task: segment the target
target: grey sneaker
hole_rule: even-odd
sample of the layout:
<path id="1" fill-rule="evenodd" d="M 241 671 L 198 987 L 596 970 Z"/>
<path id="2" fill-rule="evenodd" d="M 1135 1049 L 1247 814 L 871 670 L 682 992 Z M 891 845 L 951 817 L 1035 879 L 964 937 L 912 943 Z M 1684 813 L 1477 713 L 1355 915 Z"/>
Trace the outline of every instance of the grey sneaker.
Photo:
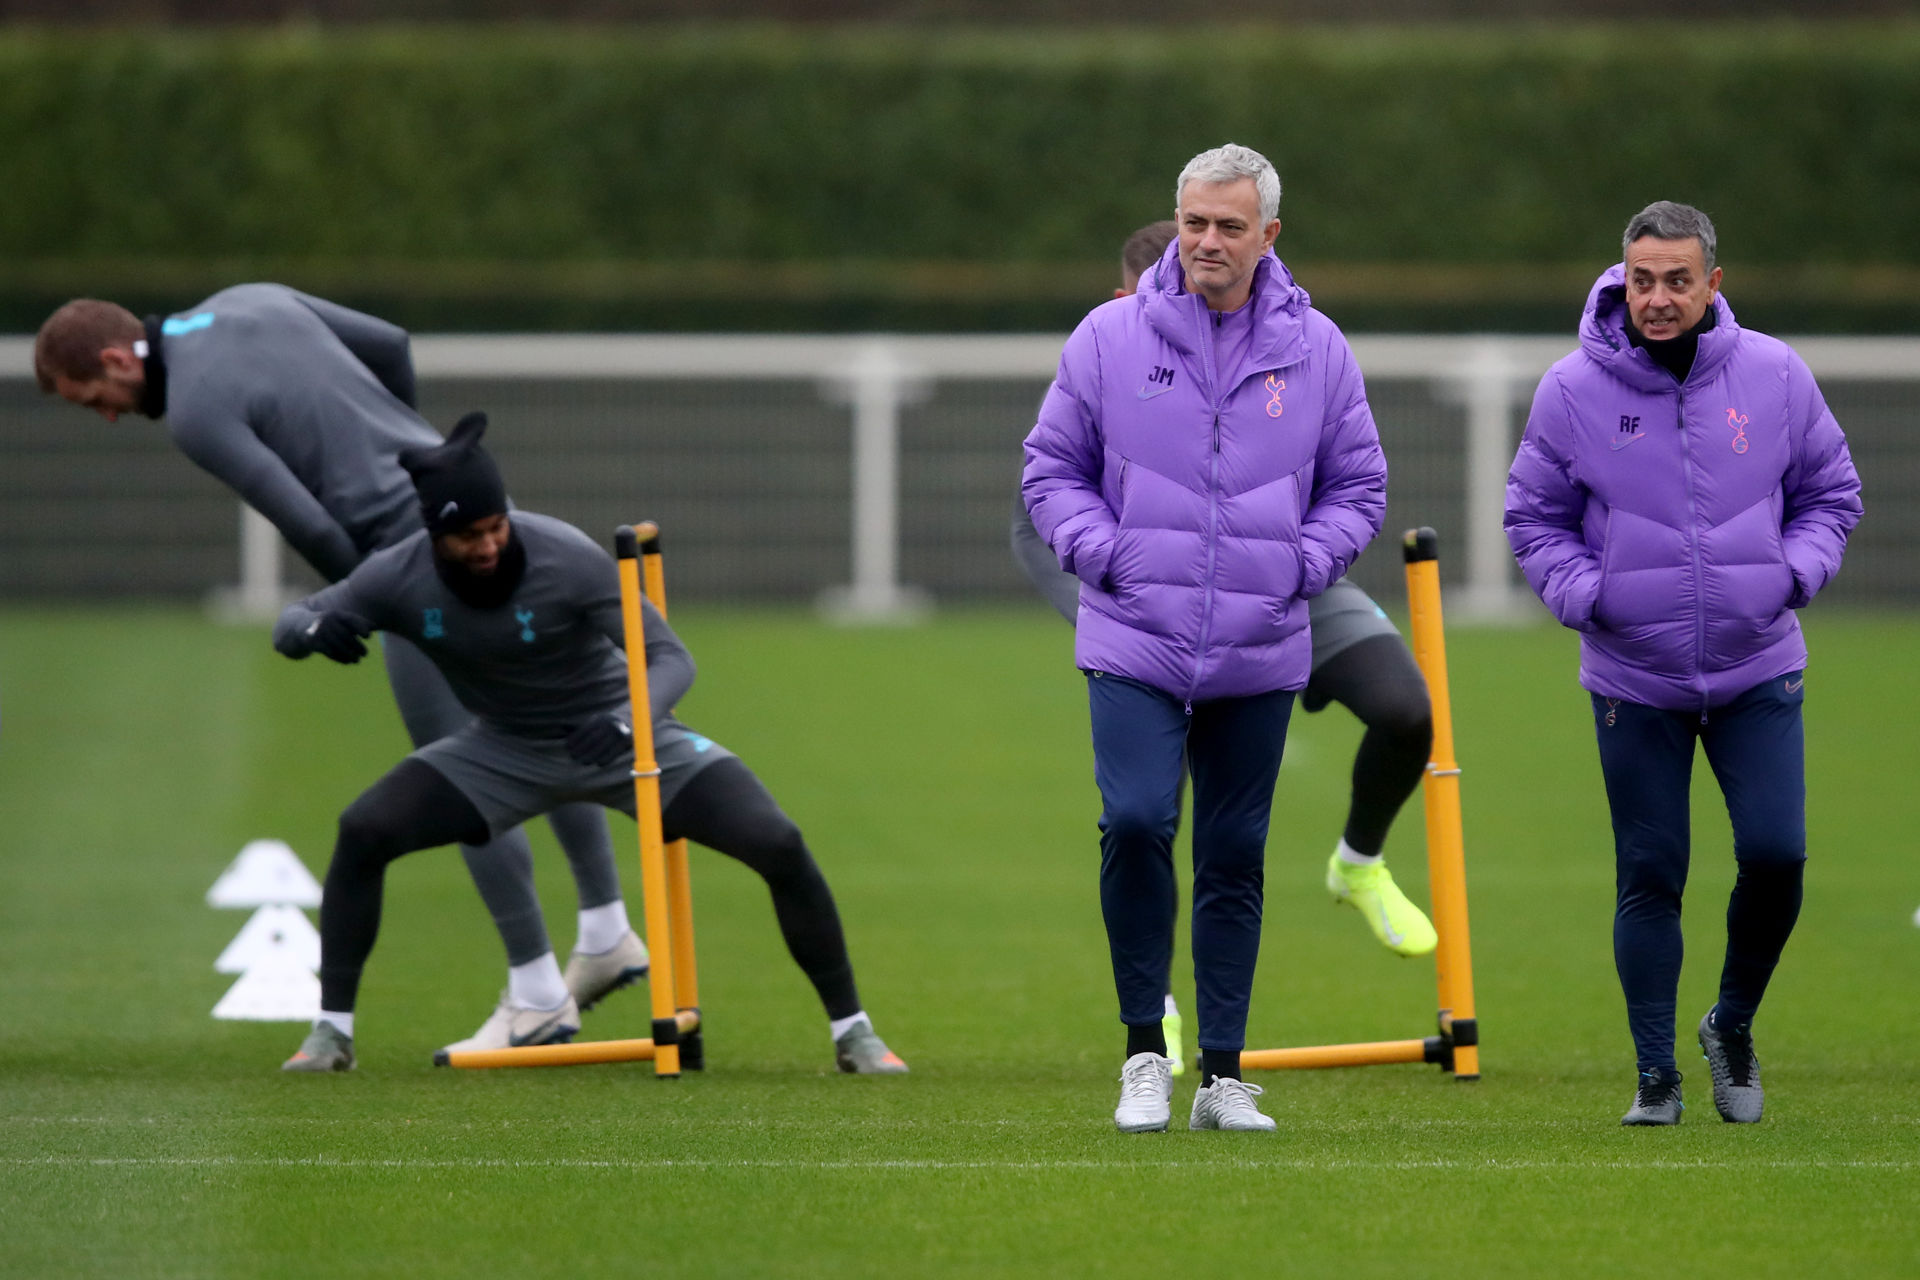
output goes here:
<path id="1" fill-rule="evenodd" d="M 1191 1130 L 1215 1129 L 1235 1131 L 1274 1131 L 1278 1122 L 1259 1111 L 1254 1099 L 1264 1092 L 1263 1087 L 1228 1077 L 1217 1077 L 1212 1085 L 1203 1086 L 1196 1091 L 1189 1126 Z"/>
<path id="2" fill-rule="evenodd" d="M 1684 1107 L 1681 1095 L 1682 1077 L 1679 1072 L 1654 1069 L 1640 1072 L 1634 1103 L 1620 1121 L 1623 1126 L 1654 1126 L 1679 1124 Z"/>
<path id="3" fill-rule="evenodd" d="M 1120 1081 L 1122 1089 L 1114 1117 L 1117 1128 L 1126 1133 L 1163 1132 L 1169 1127 L 1171 1092 L 1171 1060 L 1167 1057 L 1147 1051 L 1130 1056 L 1123 1065 Z"/>
<path id="4" fill-rule="evenodd" d="M 1714 1103 L 1722 1119 L 1732 1123 L 1757 1123 L 1762 1119 L 1763 1097 L 1759 1066 L 1750 1035 L 1715 1025 L 1717 1007 L 1703 1016 L 1698 1029 L 1698 1039 L 1710 1071 Z"/>
<path id="5" fill-rule="evenodd" d="M 330 1022 L 316 1022 L 296 1052 L 282 1064 L 282 1071 L 317 1072 L 347 1071 L 354 1068 L 355 1062 L 351 1039 Z"/>
<path id="6" fill-rule="evenodd" d="M 576 949 L 570 956 L 565 972 L 565 983 L 579 1011 L 591 1010 L 605 996 L 646 976 L 650 967 L 650 957 L 644 942 L 630 929 L 618 944 L 604 953 L 586 954 Z"/>
<path id="7" fill-rule="evenodd" d="M 499 1004 L 473 1036 L 443 1047 L 441 1054 L 474 1050 L 490 1050 L 524 1046 L 568 1043 L 580 1029 L 579 1010 L 571 995 L 557 1010 L 538 1010 L 516 1005 L 508 992 L 503 992 Z"/>
<path id="8" fill-rule="evenodd" d="M 909 1073 L 908 1065 L 888 1048 L 867 1023 L 861 1023 L 844 1033 L 835 1043 L 837 1067 L 842 1073 L 887 1075 Z"/>

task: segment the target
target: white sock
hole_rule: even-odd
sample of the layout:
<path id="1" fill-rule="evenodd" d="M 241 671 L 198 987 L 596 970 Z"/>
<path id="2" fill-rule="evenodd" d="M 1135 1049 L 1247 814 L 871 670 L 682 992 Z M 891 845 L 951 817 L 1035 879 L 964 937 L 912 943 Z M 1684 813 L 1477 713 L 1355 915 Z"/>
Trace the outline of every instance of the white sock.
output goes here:
<path id="1" fill-rule="evenodd" d="M 1340 861 L 1348 865 L 1363 867 L 1378 865 L 1383 859 L 1383 854 L 1368 855 L 1357 852 L 1342 837 L 1337 847 L 1337 855 Z"/>
<path id="2" fill-rule="evenodd" d="M 566 1002 L 569 993 L 554 955 L 551 950 L 536 959 L 509 969 L 509 994 L 512 1001 L 521 1007 L 545 1011 L 559 1008 Z"/>
<path id="3" fill-rule="evenodd" d="M 581 909 L 578 914 L 578 933 L 575 949 L 584 955 L 601 955 L 617 946 L 631 929 L 623 900 L 616 897 L 613 901 L 597 907 Z"/>
<path id="4" fill-rule="evenodd" d="M 353 1036 L 354 1016 L 353 1012 L 336 1012 L 322 1009 L 314 1023 L 316 1027 L 323 1023 L 331 1024 L 350 1040 Z"/>
<path id="5" fill-rule="evenodd" d="M 1164 1016 L 1171 1017 L 1179 1017 L 1179 1011 L 1174 997 L 1172 993 L 1168 993 L 1165 998 L 1164 1007 Z"/>
<path id="6" fill-rule="evenodd" d="M 871 1030 L 871 1021 L 864 1011 L 858 1011 L 847 1017 L 830 1020 L 830 1036 L 836 1043 L 848 1032 L 863 1023 Z"/>

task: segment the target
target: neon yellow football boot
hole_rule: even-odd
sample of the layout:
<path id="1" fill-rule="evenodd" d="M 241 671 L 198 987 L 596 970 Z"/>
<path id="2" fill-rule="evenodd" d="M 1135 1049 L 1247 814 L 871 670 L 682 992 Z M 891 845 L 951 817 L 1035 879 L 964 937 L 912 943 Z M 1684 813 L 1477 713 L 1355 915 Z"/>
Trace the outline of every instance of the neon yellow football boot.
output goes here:
<path id="1" fill-rule="evenodd" d="M 1327 889 L 1336 901 L 1348 903 L 1360 911 L 1377 939 L 1390 950 L 1405 958 L 1430 954 L 1437 947 L 1437 935 L 1427 916 L 1398 888 L 1383 861 L 1370 866 L 1356 866 L 1342 861 L 1337 850 L 1329 860 L 1326 878 Z"/>

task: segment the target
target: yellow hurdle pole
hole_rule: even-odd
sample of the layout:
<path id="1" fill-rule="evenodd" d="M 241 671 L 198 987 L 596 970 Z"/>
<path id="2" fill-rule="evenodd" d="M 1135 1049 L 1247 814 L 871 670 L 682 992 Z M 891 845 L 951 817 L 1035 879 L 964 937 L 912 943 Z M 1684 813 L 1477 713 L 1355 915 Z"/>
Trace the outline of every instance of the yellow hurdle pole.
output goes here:
<path id="1" fill-rule="evenodd" d="M 667 843 L 665 850 L 667 898 L 672 934 L 672 964 L 674 1001 L 685 1031 L 685 1014 L 694 1014 L 692 1029 L 681 1037 L 682 1066 L 693 1071 L 704 1068 L 704 1044 L 699 1028 L 699 997 L 687 842 L 682 839 Z M 654 533 L 640 544 L 645 595 L 663 617 L 668 616 L 661 543 L 657 527 Z"/>
<path id="2" fill-rule="evenodd" d="M 1435 1061 L 1441 1046 L 1439 1037 L 1430 1040 L 1409 1040 L 1261 1050 L 1243 1050 L 1239 1058 L 1242 1069 L 1318 1069 Z"/>
<path id="3" fill-rule="evenodd" d="M 621 1040 L 527 1046 L 490 1050 L 439 1051 L 435 1056 L 436 1065 L 464 1069 L 480 1069 L 578 1065 L 656 1060 L 656 1047 L 654 1039 L 625 1039 Z M 676 1023 L 684 1034 L 696 1021 L 688 1016 L 677 1016 Z"/>
<path id="4" fill-rule="evenodd" d="M 678 1078 L 680 1066 L 673 979 L 673 944 L 661 823 L 659 768 L 654 752 L 637 556 L 639 542 L 658 536 L 657 526 L 647 521 L 636 528 L 623 525 L 616 530 L 615 542 L 621 592 L 634 750 L 633 778 L 645 915 L 651 951 L 650 988 L 655 1071 L 659 1078 Z"/>
<path id="5" fill-rule="evenodd" d="M 1432 709 L 1433 743 L 1423 787 L 1432 904 L 1437 935 L 1436 966 L 1441 1034 L 1452 1043 L 1452 1070 L 1457 1080 L 1479 1079 L 1477 1022 L 1474 1005 L 1459 786 L 1460 769 L 1455 759 L 1438 564 L 1438 537 L 1432 528 L 1408 530 L 1403 540 L 1414 656 L 1426 680 Z"/>
<path id="6" fill-rule="evenodd" d="M 508 1068 L 579 1065 L 618 1062 L 655 1060 L 656 1048 L 652 1039 L 631 1039 L 517 1047 L 497 1050 L 454 1051 L 446 1053 L 443 1065 L 467 1069 Z"/>

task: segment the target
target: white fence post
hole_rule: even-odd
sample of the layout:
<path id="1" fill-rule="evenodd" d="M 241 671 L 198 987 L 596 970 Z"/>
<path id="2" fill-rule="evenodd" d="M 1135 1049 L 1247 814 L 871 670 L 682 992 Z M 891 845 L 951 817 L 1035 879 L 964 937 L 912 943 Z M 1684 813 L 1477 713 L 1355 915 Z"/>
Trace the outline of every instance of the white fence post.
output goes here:
<path id="1" fill-rule="evenodd" d="M 932 607 L 929 593 L 899 583 L 899 435 L 901 406 L 926 396 L 925 382 L 903 363 L 892 344 L 878 340 L 861 345 L 847 369 L 844 382 L 828 387 L 830 398 L 852 404 L 851 583 L 822 592 L 820 607 L 829 618 L 846 623 L 904 623 L 922 619 Z"/>
<path id="2" fill-rule="evenodd" d="M 1529 403 L 1538 372 L 1499 338 L 1476 339 L 1457 369 L 1435 383 L 1435 397 L 1463 405 L 1466 412 L 1463 482 L 1465 499 L 1464 584 L 1449 613 L 1460 620 L 1501 621 L 1528 617 L 1528 596 L 1514 583 L 1512 554 L 1503 529 L 1505 484 L 1514 446 L 1512 416 L 1515 405 Z"/>
<path id="3" fill-rule="evenodd" d="M 239 509 L 239 548 L 240 574 L 238 585 L 214 589 L 209 603 L 211 612 L 221 621 L 233 623 L 256 623 L 274 621 L 292 596 L 281 580 L 281 535 L 268 519 L 243 503 Z"/>

